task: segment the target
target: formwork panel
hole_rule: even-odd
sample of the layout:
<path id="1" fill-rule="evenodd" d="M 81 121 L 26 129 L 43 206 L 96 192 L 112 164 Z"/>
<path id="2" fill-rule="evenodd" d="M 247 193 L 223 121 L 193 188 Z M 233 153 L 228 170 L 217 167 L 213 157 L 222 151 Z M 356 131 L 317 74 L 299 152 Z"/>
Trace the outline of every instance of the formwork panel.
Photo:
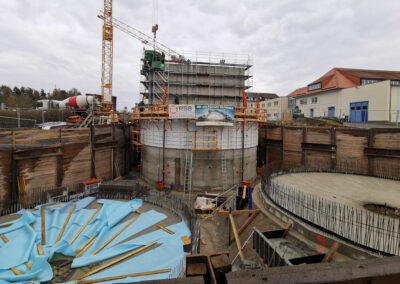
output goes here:
<path id="1" fill-rule="evenodd" d="M 327 152 L 316 151 L 310 150 L 306 150 L 305 153 L 305 168 L 309 170 L 327 170 L 331 169 L 331 153 Z"/>
<path id="2" fill-rule="evenodd" d="M 373 146 L 374 148 L 395 149 L 400 149 L 400 130 L 384 129 L 386 130 L 380 129 L 374 129 L 374 133 Z"/>
<path id="3" fill-rule="evenodd" d="M 101 150 L 97 150 L 94 152 L 95 158 L 95 174 L 97 178 L 101 178 L 105 180 L 113 179 L 112 178 L 112 167 L 111 169 L 112 161 L 112 150 L 110 149 L 103 149 Z"/>
<path id="4" fill-rule="evenodd" d="M 306 128 L 306 143 L 326 144 L 331 144 L 331 131 L 330 129 L 318 128 Z"/>
<path id="5" fill-rule="evenodd" d="M 354 130 L 336 129 L 336 142 L 337 148 L 336 157 L 337 161 L 336 166 L 339 171 L 350 172 L 354 172 L 366 174 L 368 173 L 368 158 L 364 154 L 364 149 L 368 147 L 368 130 Z"/>
<path id="6" fill-rule="evenodd" d="M 0 202 L 8 199 L 8 197 L 10 193 L 10 189 L 11 169 L 11 151 L 7 150 L 4 150 L 0 151 Z"/>
<path id="7" fill-rule="evenodd" d="M 302 129 L 290 128 L 284 128 L 284 132 L 283 136 L 284 138 L 283 143 L 283 147 L 284 151 L 292 151 L 301 152 L 302 150 L 302 133 L 303 133 Z"/>
<path id="8" fill-rule="evenodd" d="M 67 185 L 74 184 L 90 180 L 91 176 L 91 161 L 90 144 L 72 144 L 70 145 L 62 145 L 63 157 L 62 161 L 63 171 L 63 177 L 62 184 Z"/>
<path id="9" fill-rule="evenodd" d="M 377 176 L 389 178 L 400 179 L 400 159 L 392 158 L 374 157 L 373 160 L 373 174 Z"/>
<path id="10" fill-rule="evenodd" d="M 57 186 L 57 156 L 51 156 L 49 157 L 44 157 L 32 159 L 27 159 L 18 161 L 18 171 L 20 176 L 24 176 L 26 183 L 26 188 L 28 191 L 35 188 Z"/>
<path id="11" fill-rule="evenodd" d="M 283 165 L 285 169 L 298 169 L 302 167 L 302 154 L 300 153 L 290 152 L 284 151 L 283 156 Z"/>
<path id="12" fill-rule="evenodd" d="M 281 140 L 282 137 L 282 133 L 281 132 L 282 128 L 280 127 L 268 127 L 267 130 L 267 139 L 272 140 Z"/>

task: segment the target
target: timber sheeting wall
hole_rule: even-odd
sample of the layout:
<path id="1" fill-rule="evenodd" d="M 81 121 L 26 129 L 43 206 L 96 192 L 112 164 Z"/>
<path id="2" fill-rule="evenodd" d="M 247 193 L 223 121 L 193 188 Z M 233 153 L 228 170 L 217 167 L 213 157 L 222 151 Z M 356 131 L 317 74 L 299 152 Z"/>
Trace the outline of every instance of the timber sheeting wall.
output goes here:
<path id="1" fill-rule="evenodd" d="M 126 173 L 130 167 L 129 158 L 130 154 L 129 143 L 130 135 L 129 126 L 119 125 L 101 125 L 86 129 L 64 129 L 8 131 L 0 132 L 0 202 L 15 200 L 18 196 L 18 179 L 24 177 L 26 185 L 25 189 L 28 193 L 38 188 L 51 187 L 58 187 L 77 184 L 94 178 L 111 179 Z"/>
<path id="2" fill-rule="evenodd" d="M 400 179 L 400 129 L 393 128 L 365 129 L 333 128 L 320 128 L 265 126 L 259 129 L 259 140 L 258 163 L 259 166 L 271 164 L 277 162 L 282 162 L 284 169 L 332 170 L 398 179 Z"/>

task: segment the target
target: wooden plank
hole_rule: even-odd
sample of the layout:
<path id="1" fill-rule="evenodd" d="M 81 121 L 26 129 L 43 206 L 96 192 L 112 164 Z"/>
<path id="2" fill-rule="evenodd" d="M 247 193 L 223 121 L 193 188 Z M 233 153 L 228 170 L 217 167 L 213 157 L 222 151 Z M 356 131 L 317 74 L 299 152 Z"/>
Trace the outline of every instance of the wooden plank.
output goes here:
<path id="1" fill-rule="evenodd" d="M 42 247 L 40 243 L 38 243 L 37 246 L 37 248 L 39 255 L 42 255 L 40 256 L 44 255 L 44 252 Z"/>
<path id="2" fill-rule="evenodd" d="M 80 251 L 76 256 L 77 257 L 79 257 L 91 247 L 94 243 L 96 239 L 96 237 L 95 237 L 81 250 Z"/>
<path id="3" fill-rule="evenodd" d="M 23 273 L 15 267 L 12 267 L 10 268 L 15 275 L 23 275 Z"/>
<path id="4" fill-rule="evenodd" d="M 285 230 L 282 236 L 283 239 L 289 232 L 292 226 L 291 222 L 290 224 L 289 222 L 285 228 Z"/>
<path id="5" fill-rule="evenodd" d="M 94 217 L 100 210 L 102 207 L 103 206 L 99 206 L 96 210 L 87 221 L 80 229 L 71 240 L 69 243 L 70 244 L 72 244 L 80 234 L 86 227 Z"/>
<path id="6" fill-rule="evenodd" d="M 19 155 L 21 156 L 15 156 L 14 160 L 20 160 L 33 159 L 37 159 L 47 157 L 57 156 L 61 156 L 63 154 L 60 152 L 58 153 L 52 153 L 39 155 L 29 156 L 25 156 Z"/>
<path id="7" fill-rule="evenodd" d="M 118 236 L 125 230 L 135 221 L 137 220 L 139 216 L 136 216 L 120 230 L 104 243 L 91 254 L 91 255 L 95 255 L 96 254 L 106 246 L 113 240 Z"/>
<path id="8" fill-rule="evenodd" d="M 239 229 L 238 231 L 238 235 L 240 235 L 247 227 L 255 218 L 258 215 L 259 211 L 255 211 L 245 222 Z M 232 236 L 230 240 L 230 243 L 234 241 L 234 236 Z"/>
<path id="9" fill-rule="evenodd" d="M 4 242 L 4 243 L 8 243 L 9 241 L 5 236 L 4 234 L 1 234 L 0 237 Z"/>
<path id="10" fill-rule="evenodd" d="M 80 280 L 94 274 L 107 268 L 117 263 L 144 250 L 158 243 L 155 241 L 151 243 L 133 251 L 126 254 L 121 257 L 118 258 L 113 261 L 112 261 L 89 272 L 83 275 L 82 275 L 75 279 L 73 280 Z"/>
<path id="11" fill-rule="evenodd" d="M 181 238 L 184 244 L 186 245 L 191 244 L 191 241 L 188 236 L 182 236 Z"/>
<path id="12" fill-rule="evenodd" d="M 231 223 L 232 228 L 236 243 L 240 257 L 241 261 L 244 262 L 245 258 L 243 254 L 241 245 L 238 234 L 236 228 L 235 221 L 234 223 L 233 215 L 231 214 L 229 214 L 229 218 Z"/>
<path id="13" fill-rule="evenodd" d="M 167 232 L 172 235 L 174 234 L 174 232 L 157 223 L 157 224 L 154 225 L 161 229 Z"/>
<path id="14" fill-rule="evenodd" d="M 127 278 L 130 277 L 136 277 L 150 275 L 165 273 L 167 273 L 171 271 L 171 269 L 161 269 L 163 270 L 159 270 L 144 272 L 136 273 L 109 277 L 96 279 L 90 280 L 78 281 L 78 284 L 83 284 L 96 283 L 100 282 L 109 281 Z"/>
<path id="15" fill-rule="evenodd" d="M 46 240 L 45 223 L 45 209 L 43 206 L 41 209 L 41 244 L 44 245 L 46 244 Z"/>
<path id="16" fill-rule="evenodd" d="M 60 240 L 67 225 L 73 212 L 75 208 L 75 204 L 74 202 L 67 217 L 59 234 L 55 242 L 56 243 Z"/>
<path id="17" fill-rule="evenodd" d="M 334 254 L 335 254 L 339 247 L 339 243 L 337 242 L 335 242 L 329 250 L 328 252 L 323 259 L 322 262 L 330 262 L 333 258 Z"/>
<path id="18" fill-rule="evenodd" d="M 94 235 L 88 239 L 88 240 L 74 253 L 79 254 L 79 252 L 85 248 L 96 236 Z"/>

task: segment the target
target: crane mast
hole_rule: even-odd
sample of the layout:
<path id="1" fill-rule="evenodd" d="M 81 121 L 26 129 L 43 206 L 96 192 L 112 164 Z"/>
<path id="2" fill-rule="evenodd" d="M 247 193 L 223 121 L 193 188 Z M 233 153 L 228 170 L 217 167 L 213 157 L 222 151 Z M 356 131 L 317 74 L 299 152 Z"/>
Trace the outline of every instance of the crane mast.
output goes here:
<path id="1" fill-rule="evenodd" d="M 112 106 L 112 82 L 113 60 L 113 29 L 112 6 L 112 0 L 104 0 L 104 11 L 102 16 L 103 20 L 102 50 L 102 67 L 101 90 L 101 105 L 103 111 L 109 111 Z"/>

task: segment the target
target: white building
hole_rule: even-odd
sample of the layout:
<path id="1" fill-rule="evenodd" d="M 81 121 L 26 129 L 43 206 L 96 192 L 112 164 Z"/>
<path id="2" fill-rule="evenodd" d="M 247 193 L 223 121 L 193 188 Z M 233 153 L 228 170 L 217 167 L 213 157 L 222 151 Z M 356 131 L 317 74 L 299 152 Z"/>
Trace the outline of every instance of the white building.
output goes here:
<path id="1" fill-rule="evenodd" d="M 320 78 L 312 82 L 306 87 L 298 89 L 288 95 L 289 99 L 289 104 L 295 102 L 296 107 L 298 107 L 305 117 L 329 117 L 346 118 L 351 122 L 386 121 L 395 122 L 400 121 L 400 72 L 396 71 L 364 70 L 358 69 L 334 68 Z"/>

